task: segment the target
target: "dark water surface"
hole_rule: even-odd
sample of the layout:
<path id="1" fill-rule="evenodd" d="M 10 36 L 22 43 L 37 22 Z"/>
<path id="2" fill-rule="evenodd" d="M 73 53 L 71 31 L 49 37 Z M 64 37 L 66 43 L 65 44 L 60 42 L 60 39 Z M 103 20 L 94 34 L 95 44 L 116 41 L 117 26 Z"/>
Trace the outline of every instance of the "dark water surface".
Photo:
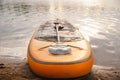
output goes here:
<path id="1" fill-rule="evenodd" d="M 75 26 L 79 28 L 85 37 L 91 44 L 93 51 L 95 54 L 95 65 L 99 65 L 106 66 L 115 67 L 119 68 L 120 64 L 120 37 L 120 0 L 34 0 L 0 0 L 0 57 L 18 58 L 22 59 L 26 57 L 27 47 L 30 39 L 34 31 L 37 26 L 38 25 L 44 21 L 55 18 L 63 18 L 67 20 Z"/>

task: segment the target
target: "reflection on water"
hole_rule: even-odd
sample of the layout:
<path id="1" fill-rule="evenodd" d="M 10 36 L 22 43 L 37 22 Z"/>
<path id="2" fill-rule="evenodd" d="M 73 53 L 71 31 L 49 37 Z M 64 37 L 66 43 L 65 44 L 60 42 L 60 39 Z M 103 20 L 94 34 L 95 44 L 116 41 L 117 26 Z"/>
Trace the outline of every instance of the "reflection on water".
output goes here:
<path id="1" fill-rule="evenodd" d="M 79 0 L 81 1 L 83 5 L 91 7 L 92 6 L 96 6 L 101 5 L 101 2 L 99 2 L 103 0 Z"/>
<path id="2" fill-rule="evenodd" d="M 96 63 L 101 64 L 104 62 L 100 59 L 103 59 L 105 63 L 112 60 L 115 63 L 111 63 L 111 65 L 115 64 L 116 66 L 118 59 L 119 61 L 120 54 L 118 57 L 119 50 L 116 48 L 120 46 L 118 43 L 120 39 L 120 31 L 119 33 L 120 27 L 119 28 L 120 22 L 120 8 L 119 3 L 120 5 L 120 0 L 43 0 L 19 0 L 21 1 L 15 0 L 0 0 L 0 49 L 0 55 L 7 55 L 11 54 L 15 56 L 18 56 L 22 58 L 26 56 L 27 46 L 30 38 L 35 29 L 36 25 L 41 23 L 49 19 L 57 18 L 61 18 L 66 19 L 70 22 L 77 27 L 79 27 L 82 33 L 90 42 L 92 46 L 95 53 L 96 58 L 97 56 Z M 116 57 L 116 59 L 111 59 L 112 57 Z M 15 50 L 19 51 L 17 52 L 17 54 Z"/>
<path id="3" fill-rule="evenodd" d="M 63 18 L 63 13 L 64 11 L 63 10 L 62 1 L 60 0 L 57 1 L 59 2 L 55 3 L 54 0 L 49 0 L 50 2 L 49 1 L 50 5 L 49 12 L 50 13 L 50 17 L 51 19 L 59 17 L 57 18 Z M 57 4 L 57 5 L 56 6 L 56 4 Z"/>

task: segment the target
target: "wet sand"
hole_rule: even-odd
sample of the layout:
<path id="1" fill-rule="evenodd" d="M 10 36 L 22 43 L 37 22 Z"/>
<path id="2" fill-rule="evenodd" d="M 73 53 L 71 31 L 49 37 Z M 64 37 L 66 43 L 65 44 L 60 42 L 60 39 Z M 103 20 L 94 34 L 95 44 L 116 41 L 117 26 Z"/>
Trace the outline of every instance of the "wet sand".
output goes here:
<path id="1" fill-rule="evenodd" d="M 49 79 L 42 78 L 38 76 L 37 76 L 33 73 L 32 73 L 28 64 L 26 58 L 22 59 L 18 59 L 14 58 L 15 59 L 11 58 L 4 58 L 4 57 L 2 58 L 1 56 L 0 61 L 0 80 L 47 80 Z M 120 69 L 118 69 L 110 67 L 100 66 L 94 65 L 92 70 L 90 74 L 86 76 L 80 78 L 72 79 L 68 79 L 71 80 L 119 80 L 120 78 Z M 52 78 L 51 80 L 53 80 Z"/>

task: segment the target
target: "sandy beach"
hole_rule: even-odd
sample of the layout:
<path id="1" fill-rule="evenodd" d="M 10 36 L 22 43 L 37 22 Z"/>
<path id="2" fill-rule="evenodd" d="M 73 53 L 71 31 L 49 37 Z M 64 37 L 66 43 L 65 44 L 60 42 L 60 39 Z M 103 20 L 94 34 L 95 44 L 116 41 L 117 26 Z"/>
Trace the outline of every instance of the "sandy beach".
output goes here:
<path id="1" fill-rule="evenodd" d="M 6 58 L 8 59 L 2 58 L 0 59 L 2 63 L 0 63 L 0 80 L 53 80 L 55 79 L 50 79 L 42 78 L 38 76 L 37 76 L 33 73 L 31 71 L 27 62 L 26 58 L 21 60 L 19 59 L 14 59 Z M 70 79 L 68 80 L 119 80 L 120 78 L 120 69 L 117 69 L 115 68 L 102 66 L 94 65 L 92 70 L 90 74 L 86 76 L 80 78 Z"/>

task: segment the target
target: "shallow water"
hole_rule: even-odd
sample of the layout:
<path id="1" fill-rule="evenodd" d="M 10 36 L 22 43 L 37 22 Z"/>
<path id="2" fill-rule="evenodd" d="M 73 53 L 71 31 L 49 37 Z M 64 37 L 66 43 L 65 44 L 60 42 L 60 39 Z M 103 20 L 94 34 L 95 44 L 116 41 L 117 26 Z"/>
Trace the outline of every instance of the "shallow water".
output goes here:
<path id="1" fill-rule="evenodd" d="M 67 20 L 75 26 L 79 28 L 85 37 L 91 44 L 93 51 L 95 54 L 95 64 L 98 65 L 110 66 L 119 68 L 120 56 L 120 48 L 119 50 L 120 44 L 119 45 L 120 37 L 120 0 L 43 0 L 34 0 L 36 1 L 30 0 L 19 0 L 21 1 L 15 0 L 0 0 L 0 57 L 18 58 L 22 59 L 26 57 L 27 47 L 30 39 L 36 27 L 41 23 L 47 20 L 57 18 L 62 18 Z"/>

